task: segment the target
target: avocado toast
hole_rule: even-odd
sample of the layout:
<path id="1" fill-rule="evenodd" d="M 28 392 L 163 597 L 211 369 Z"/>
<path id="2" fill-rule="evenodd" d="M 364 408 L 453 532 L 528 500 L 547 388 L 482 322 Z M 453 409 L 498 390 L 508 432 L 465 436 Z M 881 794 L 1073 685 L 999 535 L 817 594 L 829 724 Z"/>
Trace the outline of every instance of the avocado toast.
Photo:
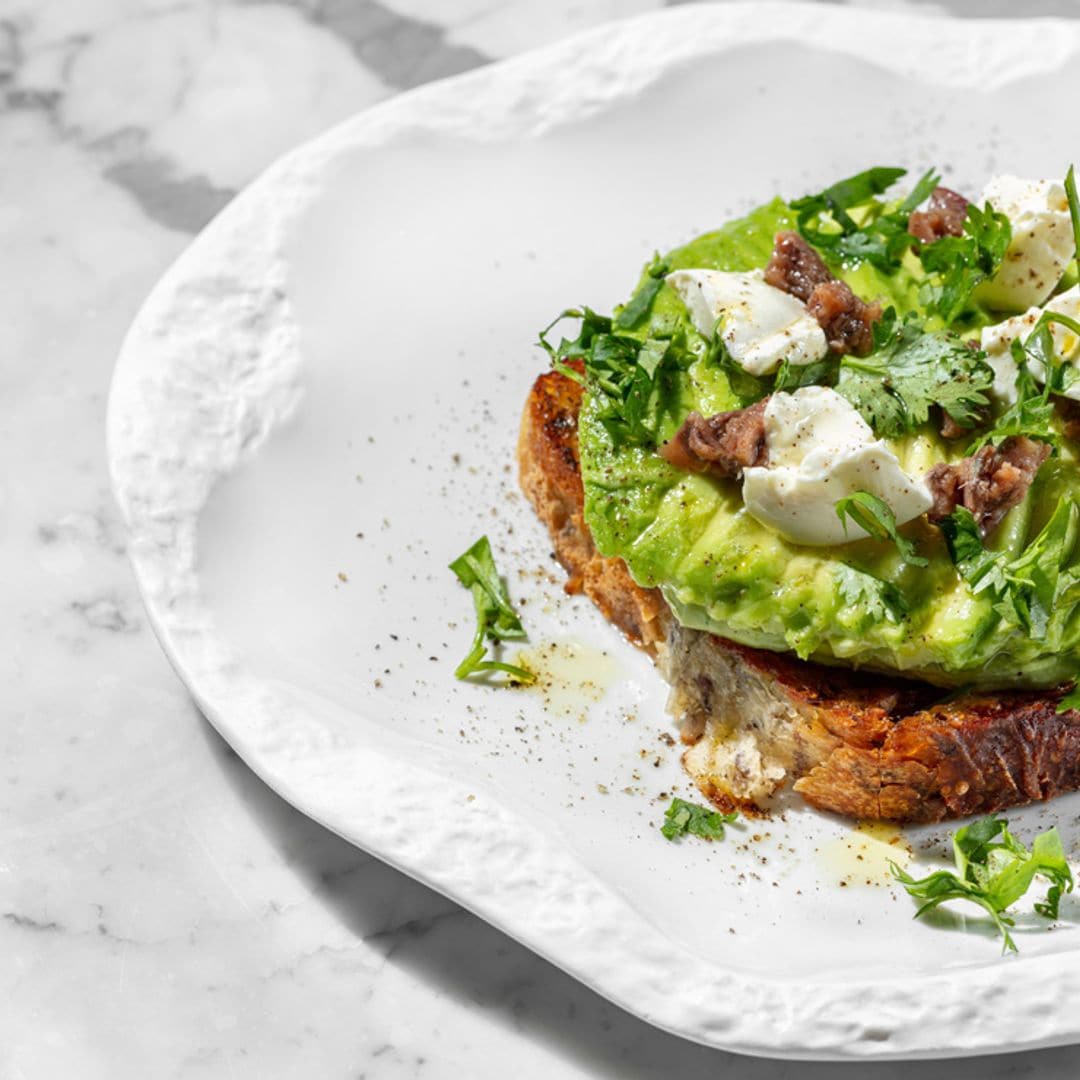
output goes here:
<path id="1" fill-rule="evenodd" d="M 522 484 L 570 574 L 569 591 L 583 591 L 630 639 L 650 652 L 672 687 L 670 706 L 689 745 L 683 762 L 703 793 L 722 806 L 760 807 L 789 780 L 810 804 L 854 817 L 932 822 L 1029 802 L 1080 787 L 1080 717 L 1067 694 L 1080 664 L 1080 555 L 1076 543 L 1080 479 L 1071 432 L 1077 343 L 1072 262 L 1080 219 L 1073 185 L 991 182 L 981 210 L 926 174 L 906 197 L 886 197 L 901 170 L 874 169 L 790 205 L 777 200 L 650 263 L 630 300 L 609 319 L 581 308 L 577 338 L 547 345 L 556 369 L 539 377 L 526 404 L 519 447 Z"/>

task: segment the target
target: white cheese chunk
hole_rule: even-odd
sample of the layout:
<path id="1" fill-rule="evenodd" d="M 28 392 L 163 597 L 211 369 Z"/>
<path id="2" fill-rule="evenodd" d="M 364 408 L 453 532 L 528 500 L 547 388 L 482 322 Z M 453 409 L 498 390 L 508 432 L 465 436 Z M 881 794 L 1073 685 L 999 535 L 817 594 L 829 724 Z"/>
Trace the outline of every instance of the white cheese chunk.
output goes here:
<path id="1" fill-rule="evenodd" d="M 880 440 L 851 404 L 829 387 L 804 387 L 792 393 L 773 393 L 764 412 L 768 465 L 745 469 L 743 491 L 746 509 L 754 518 L 793 543 L 821 546 L 840 544 L 866 537 L 867 533 L 848 518 L 846 531 L 834 509 L 838 500 L 857 491 L 866 491 L 886 501 L 900 525 L 927 512 L 933 501 L 925 481 L 907 476 L 894 453 Z"/>
<path id="2" fill-rule="evenodd" d="M 1044 311 L 1052 311 L 1080 321 L 1080 286 L 1074 286 L 1047 302 L 1043 307 L 1032 307 L 1026 312 L 985 328 L 981 331 L 981 345 L 995 374 L 993 394 L 1006 404 L 1014 403 L 1017 396 L 1015 386 L 1017 367 L 1011 355 L 1011 342 L 1017 338 L 1025 339 L 1032 331 Z M 1050 323 L 1050 329 L 1057 355 L 1080 369 L 1080 338 L 1068 328 L 1060 324 Z M 1042 363 L 1032 362 L 1028 365 L 1033 376 L 1041 383 L 1046 381 Z M 1080 380 L 1067 388 L 1064 396 L 1080 401 Z"/>
<path id="3" fill-rule="evenodd" d="M 823 358 L 827 352 L 827 342 L 823 331 L 800 300 L 765 282 L 761 271 L 739 273 L 703 270 L 674 270 L 666 279 L 686 305 L 694 327 L 710 340 L 717 331 L 733 360 L 749 373 L 758 376 L 773 373 L 785 359 L 794 365 L 805 365 Z"/>
<path id="4" fill-rule="evenodd" d="M 1010 219 L 1012 238 L 1001 267 L 993 277 L 979 286 L 975 297 L 986 305 L 997 310 L 1018 312 L 1044 301 L 1057 285 L 1076 250 L 1066 193 L 1061 183 L 1048 180 L 1026 180 L 1011 176 L 997 176 L 987 184 L 979 201 L 981 207 L 987 202 Z"/>

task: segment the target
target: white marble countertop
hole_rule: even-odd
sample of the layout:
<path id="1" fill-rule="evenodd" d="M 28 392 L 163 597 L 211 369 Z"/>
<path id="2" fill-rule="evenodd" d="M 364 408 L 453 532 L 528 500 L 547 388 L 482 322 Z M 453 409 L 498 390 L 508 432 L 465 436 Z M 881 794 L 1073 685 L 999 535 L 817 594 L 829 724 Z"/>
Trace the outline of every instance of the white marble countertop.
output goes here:
<path id="1" fill-rule="evenodd" d="M 277 154 L 355 110 L 410 86 L 531 47 L 610 18 L 660 6 L 658 0 L 270 0 L 0 0 L 0 259 L 6 304 L 0 331 L 0 536 L 2 540 L 0 858 L 0 1078 L 251 1077 L 479 1078 L 622 1077 L 900 1077 L 911 1066 L 819 1066 L 737 1058 L 682 1042 L 630 1017 L 456 906 L 347 844 L 291 809 L 250 773 L 202 719 L 165 660 L 143 618 L 105 468 L 102 429 L 109 376 L 122 334 L 148 288 L 210 216 Z M 1072 1050 L 922 1066 L 926 1077 L 1073 1076 Z M 909 4 L 967 15 L 1010 13 L 1012 0 L 979 3 Z M 1042 0 L 1024 6 L 1032 14 L 1080 14 L 1077 0 Z"/>

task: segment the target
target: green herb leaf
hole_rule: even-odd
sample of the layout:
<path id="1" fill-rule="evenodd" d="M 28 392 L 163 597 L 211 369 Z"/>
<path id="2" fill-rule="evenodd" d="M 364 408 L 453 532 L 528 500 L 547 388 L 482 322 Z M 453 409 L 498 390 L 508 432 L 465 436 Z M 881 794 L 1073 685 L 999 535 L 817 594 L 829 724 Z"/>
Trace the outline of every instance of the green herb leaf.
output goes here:
<path id="1" fill-rule="evenodd" d="M 619 311 L 614 320 L 614 324 L 617 329 L 626 330 L 635 328 L 650 312 L 654 301 L 664 283 L 664 279 L 669 271 L 669 266 L 657 252 L 646 268 L 646 277 L 628 303 Z"/>
<path id="2" fill-rule="evenodd" d="M 643 339 L 630 333 L 616 333 L 613 321 L 586 307 L 565 311 L 539 334 L 539 342 L 551 357 L 555 369 L 587 387 L 598 403 L 597 417 L 609 432 L 615 445 L 627 444 L 650 447 L 656 445 L 658 428 L 664 416 L 671 374 L 688 366 L 694 359 L 683 330 L 675 329 L 666 336 L 659 334 Z M 555 347 L 546 336 L 558 322 L 567 318 L 580 319 L 579 335 L 571 341 L 565 338 Z M 573 358 L 584 361 L 584 375 L 566 363 Z"/>
<path id="3" fill-rule="evenodd" d="M 892 862 L 891 872 L 911 896 L 923 902 L 915 914 L 916 919 L 946 901 L 960 899 L 980 905 L 991 917 L 1003 938 L 1003 951 L 1018 951 L 1009 930 L 1015 922 L 1006 912 L 1030 888 L 1037 875 L 1049 880 L 1050 886 L 1045 900 L 1034 904 L 1034 911 L 1049 919 L 1057 919 L 1060 895 L 1073 890 L 1073 877 L 1057 829 L 1053 828 L 1037 836 L 1030 852 L 1010 833 L 1006 818 L 990 816 L 958 830 L 953 838 L 953 854 L 956 871 L 941 870 L 916 880 Z"/>
<path id="4" fill-rule="evenodd" d="M 892 509 L 885 501 L 869 492 L 859 490 L 837 501 L 835 505 L 836 513 L 846 531 L 848 517 L 876 540 L 894 542 L 904 561 L 913 566 L 924 567 L 928 565 L 928 559 L 918 555 L 915 543 L 898 532 L 895 515 Z"/>
<path id="5" fill-rule="evenodd" d="M 774 379 L 772 391 L 789 391 L 808 386 L 835 386 L 838 370 L 838 363 L 836 357 L 830 356 L 822 360 L 802 365 L 793 365 L 786 359 L 781 362 Z"/>
<path id="6" fill-rule="evenodd" d="M 724 838 L 725 832 L 724 826 L 733 822 L 739 817 L 738 812 L 724 813 L 674 797 L 666 811 L 661 833 L 669 840 L 674 840 L 678 837 L 690 834 L 709 840 L 719 840 Z"/>
<path id="7" fill-rule="evenodd" d="M 1009 623 L 1020 627 L 1035 640 L 1045 640 L 1052 614 L 1064 619 L 1080 600 L 1076 571 L 1072 564 L 1077 539 L 1078 509 L 1075 496 L 1070 494 L 1062 498 L 1047 523 L 1018 557 L 985 548 L 974 516 L 962 506 L 939 523 L 951 558 L 958 572 L 976 594 L 989 591 L 995 612 Z"/>
<path id="8" fill-rule="evenodd" d="M 818 194 L 795 200 L 791 205 L 796 212 L 798 228 L 805 238 L 835 262 L 867 262 L 886 273 L 895 272 L 914 241 L 907 230 L 910 213 L 929 196 L 940 179 L 931 169 L 926 172 L 905 199 L 890 206 L 875 197 L 882 194 L 907 172 L 902 168 L 876 167 L 839 182 Z"/>
<path id="9" fill-rule="evenodd" d="M 1080 267 L 1080 197 L 1078 193 L 1074 166 L 1070 165 L 1064 184 L 1068 202 L 1074 238 L 1075 257 Z"/>
<path id="10" fill-rule="evenodd" d="M 449 568 L 466 588 L 470 589 L 474 601 L 477 623 L 470 652 L 454 672 L 459 680 L 478 672 L 499 671 L 509 675 L 514 682 L 529 684 L 535 681 L 537 675 L 525 668 L 493 660 L 486 659 L 486 642 L 518 641 L 526 639 L 526 634 L 518 616 L 511 604 L 502 579 L 498 573 L 487 536 L 483 536 L 464 553 L 449 564 Z"/>
<path id="11" fill-rule="evenodd" d="M 1053 324 L 1063 325 L 1080 339 L 1080 322 L 1057 312 L 1044 311 L 1025 340 L 1014 339 L 1010 346 L 1013 359 L 1017 367 L 1016 387 L 1017 400 L 999 416 L 992 427 L 971 445 L 968 452 L 973 453 L 983 445 L 998 445 L 1011 435 L 1023 435 L 1049 443 L 1056 451 L 1060 446 L 1060 438 L 1053 425 L 1054 409 L 1051 394 L 1065 394 L 1080 376 L 1068 357 L 1058 356 L 1051 328 Z M 1044 379 L 1041 386 L 1032 372 L 1039 372 Z"/>
<path id="12" fill-rule="evenodd" d="M 903 213 L 910 215 L 917 207 L 927 200 L 940 183 L 941 177 L 932 169 L 928 169 L 920 178 L 909 194 L 901 203 L 898 209 Z"/>
<path id="13" fill-rule="evenodd" d="M 838 591 L 848 608 L 861 613 L 864 618 L 877 622 L 884 620 L 898 624 L 909 614 L 909 606 L 898 588 L 891 583 L 845 563 L 838 563 L 834 570 Z"/>
<path id="14" fill-rule="evenodd" d="M 1076 681 L 1071 690 L 1064 695 L 1059 702 L 1056 708 L 1058 714 L 1071 710 L 1080 710 L 1080 681 Z"/>
<path id="15" fill-rule="evenodd" d="M 971 443 L 967 452 L 971 455 L 986 444 L 997 446 L 1009 437 L 1021 435 L 1047 442 L 1056 448 L 1060 443 L 1060 439 L 1053 426 L 1054 406 L 1047 387 L 1038 385 L 1028 365 L 1028 356 L 1022 343 L 1015 339 L 1010 347 L 1018 370 L 1016 381 L 1017 399 L 995 421 L 989 429 Z"/>
<path id="16" fill-rule="evenodd" d="M 883 327 L 876 332 L 877 350 L 865 358 L 845 356 L 840 363 L 837 392 L 844 396 L 863 416 L 879 436 L 896 437 L 910 432 L 929 419 L 931 406 L 937 405 L 962 427 L 971 427 L 979 422 L 987 405 L 994 375 L 982 352 L 969 349 L 959 337 L 947 331 L 925 332 L 916 317 L 899 321 L 892 307 L 883 315 Z"/>
<path id="17" fill-rule="evenodd" d="M 976 287 L 994 274 L 1001 264 L 1011 241 L 1011 226 L 1007 216 L 998 212 L 987 202 L 982 210 L 970 204 L 962 237 L 946 236 L 918 248 L 918 254 L 928 278 L 920 291 L 920 299 L 927 309 L 940 316 L 948 326 L 963 314 Z"/>
<path id="18" fill-rule="evenodd" d="M 874 167 L 839 181 L 818 194 L 800 198 L 790 203 L 801 219 L 825 212 L 841 214 L 850 209 L 864 204 L 885 191 L 906 174 L 907 169 L 896 167 Z"/>

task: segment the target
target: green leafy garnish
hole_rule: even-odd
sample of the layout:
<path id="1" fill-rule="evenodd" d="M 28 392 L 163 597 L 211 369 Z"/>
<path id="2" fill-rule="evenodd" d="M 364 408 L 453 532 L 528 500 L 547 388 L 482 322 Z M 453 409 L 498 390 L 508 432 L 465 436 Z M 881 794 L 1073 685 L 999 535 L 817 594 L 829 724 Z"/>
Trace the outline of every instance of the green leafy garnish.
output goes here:
<path id="1" fill-rule="evenodd" d="M 724 813 L 674 797 L 665 813 L 664 823 L 661 827 L 662 834 L 670 841 L 687 834 L 694 835 L 706 840 L 719 840 L 724 838 L 725 832 L 724 826 L 735 821 L 739 816 L 737 811 Z"/>
<path id="2" fill-rule="evenodd" d="M 1025 352 L 1035 364 L 1040 364 L 1045 375 L 1045 384 L 1049 393 L 1066 394 L 1078 377 L 1076 369 L 1069 361 L 1074 358 L 1058 354 L 1050 327 L 1055 324 L 1065 327 L 1080 341 L 1080 322 L 1059 312 L 1044 311 L 1023 346 Z"/>
<path id="3" fill-rule="evenodd" d="M 814 386 L 833 386 L 837 382 L 838 358 L 831 355 L 822 360 L 803 365 L 792 364 L 786 359 L 781 362 L 775 374 L 759 376 L 748 373 L 728 352 L 718 335 L 709 343 L 705 358 L 723 371 L 733 392 L 744 405 L 753 403 L 772 393 L 780 391 L 791 392 L 801 387 Z"/>
<path id="4" fill-rule="evenodd" d="M 988 816 L 958 830 L 953 837 L 953 852 L 956 871 L 940 870 L 917 881 L 894 863 L 890 863 L 892 873 L 911 896 L 923 902 L 914 915 L 916 919 L 948 900 L 961 899 L 975 903 L 987 911 L 1003 938 L 1003 951 L 1018 951 L 1009 930 L 1016 922 L 1006 912 L 1031 886 L 1036 876 L 1045 877 L 1051 884 L 1045 900 L 1034 904 L 1034 911 L 1050 920 L 1057 919 L 1061 894 L 1073 890 L 1073 877 L 1057 829 L 1052 828 L 1036 837 L 1030 852 L 1010 832 L 1005 817 Z"/>
<path id="5" fill-rule="evenodd" d="M 835 503 L 835 510 L 846 532 L 848 517 L 874 539 L 881 541 L 891 540 L 896 546 L 903 560 L 912 566 L 923 567 L 928 566 L 928 559 L 918 555 L 915 543 L 898 532 L 894 511 L 885 501 L 869 492 L 859 490 L 839 500 Z"/>
<path id="6" fill-rule="evenodd" d="M 920 300 L 929 311 L 940 316 L 947 325 L 955 321 L 966 309 L 973 292 L 981 282 L 993 276 L 1003 261 L 1011 240 L 1011 226 L 1007 216 L 994 210 L 988 201 L 981 211 L 975 204 L 969 205 L 962 236 L 945 236 L 918 248 L 918 254 L 928 278 L 920 290 Z"/>
<path id="7" fill-rule="evenodd" d="M 1015 383 L 1017 398 L 995 421 L 989 429 L 971 443 L 967 453 L 972 454 L 985 445 L 999 446 L 1008 437 L 1021 435 L 1047 442 L 1056 447 L 1061 440 L 1053 427 L 1054 405 L 1050 397 L 1049 385 L 1039 385 L 1028 366 L 1028 354 L 1019 339 L 1012 341 L 1011 352 L 1017 367 L 1017 375 Z"/>
<path id="8" fill-rule="evenodd" d="M 847 606 L 873 620 L 886 620 L 895 624 L 900 623 L 909 614 L 909 606 L 898 588 L 893 584 L 845 563 L 838 563 L 834 570 L 838 591 Z"/>
<path id="9" fill-rule="evenodd" d="M 803 365 L 793 365 L 786 359 L 781 362 L 774 378 L 772 391 L 789 391 L 808 386 L 831 386 L 835 384 L 837 375 L 837 359 L 831 356 L 822 360 Z"/>
<path id="10" fill-rule="evenodd" d="M 840 365 L 836 390 L 859 411 L 879 436 L 899 437 L 929 420 L 931 406 L 937 405 L 961 427 L 970 428 L 979 422 L 987 405 L 994 375 L 982 352 L 968 348 L 959 337 L 947 331 L 924 332 L 916 317 L 898 321 L 894 309 L 889 307 L 875 332 L 876 351 L 864 358 L 845 356 Z"/>
<path id="11" fill-rule="evenodd" d="M 478 672 L 499 671 L 510 675 L 513 681 L 529 685 L 537 679 L 534 673 L 522 667 L 485 658 L 488 642 L 519 641 L 526 639 L 526 634 L 518 616 L 512 607 L 503 582 L 496 567 L 488 538 L 483 536 L 448 566 L 464 586 L 471 590 L 475 608 L 477 623 L 470 652 L 454 672 L 459 680 Z"/>
<path id="12" fill-rule="evenodd" d="M 668 263 L 657 253 L 646 268 L 646 277 L 628 303 L 619 311 L 614 320 L 614 327 L 623 331 L 635 328 L 650 312 L 654 301 L 662 286 L 669 269 Z"/>
<path id="13" fill-rule="evenodd" d="M 939 523 L 951 558 L 958 572 L 976 595 L 988 590 L 996 613 L 1008 622 L 1021 628 L 1035 641 L 1045 640 L 1051 617 L 1055 612 L 1063 617 L 1080 601 L 1080 578 L 1071 563 L 1077 540 L 1078 510 L 1076 497 L 1070 493 L 1062 498 L 1054 512 L 1038 534 L 1018 556 L 985 548 L 977 521 L 968 509 L 960 507 Z"/>
<path id="14" fill-rule="evenodd" d="M 586 386 L 599 405 L 597 416 L 616 445 L 656 446 L 658 427 L 664 415 L 665 381 L 668 375 L 689 365 L 694 358 L 687 346 L 684 330 L 675 329 L 667 336 L 640 338 L 628 333 L 617 333 L 612 319 L 600 315 L 588 307 L 565 311 L 539 334 L 539 342 L 551 357 L 555 369 Z M 580 319 L 581 323 L 577 338 L 552 345 L 546 336 L 553 327 L 564 318 Z M 568 364 L 573 358 L 584 362 L 584 376 Z"/>
<path id="15" fill-rule="evenodd" d="M 907 230 L 910 213 L 930 195 L 941 179 L 930 169 L 921 177 L 907 197 L 898 203 L 886 204 L 876 198 L 907 173 L 903 168 L 875 167 L 839 182 L 819 193 L 796 200 L 790 206 L 796 211 L 798 227 L 804 238 L 835 262 L 867 262 L 886 273 L 895 272 L 914 242 Z"/>
<path id="16" fill-rule="evenodd" d="M 1048 443 L 1057 450 L 1061 440 L 1053 425 L 1054 409 L 1052 394 L 1064 394 L 1079 377 L 1075 367 L 1057 352 L 1051 328 L 1053 324 L 1063 325 L 1080 339 L 1080 322 L 1057 312 L 1044 311 L 1026 339 L 1013 339 L 1010 349 L 1018 370 L 1015 385 L 1017 399 L 996 420 L 992 427 L 970 445 L 969 454 L 985 445 L 998 445 L 1010 436 L 1023 435 Z M 1041 386 L 1032 371 L 1042 372 L 1043 380 Z"/>
<path id="17" fill-rule="evenodd" d="M 1060 714 L 1066 711 L 1080 709 L 1080 680 L 1073 685 L 1072 689 L 1063 696 L 1056 707 L 1056 712 Z"/>
<path id="18" fill-rule="evenodd" d="M 1074 166 L 1070 165 L 1064 184 L 1068 202 L 1074 238 L 1075 253 L 1074 257 L 1077 261 L 1078 268 L 1080 268 L 1080 195 L 1078 195 Z"/>

